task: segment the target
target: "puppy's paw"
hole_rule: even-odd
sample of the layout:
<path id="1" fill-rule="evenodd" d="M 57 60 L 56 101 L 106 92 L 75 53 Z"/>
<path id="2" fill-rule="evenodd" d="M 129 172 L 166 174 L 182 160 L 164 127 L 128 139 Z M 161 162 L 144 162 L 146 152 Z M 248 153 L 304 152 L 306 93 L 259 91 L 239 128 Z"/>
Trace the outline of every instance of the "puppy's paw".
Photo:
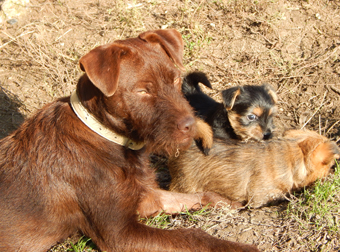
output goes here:
<path id="1" fill-rule="evenodd" d="M 211 127 L 205 122 L 201 119 L 200 118 L 196 118 L 196 129 L 197 129 L 195 138 L 196 142 L 196 143 L 204 153 L 205 154 L 207 155 L 212 146 L 213 142 L 213 132 Z"/>

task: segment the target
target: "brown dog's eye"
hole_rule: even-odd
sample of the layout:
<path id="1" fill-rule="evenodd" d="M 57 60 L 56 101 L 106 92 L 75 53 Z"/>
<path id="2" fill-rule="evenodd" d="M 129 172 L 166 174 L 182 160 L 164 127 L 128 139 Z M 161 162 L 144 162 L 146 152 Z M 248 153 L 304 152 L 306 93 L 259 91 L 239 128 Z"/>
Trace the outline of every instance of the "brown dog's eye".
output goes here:
<path id="1" fill-rule="evenodd" d="M 179 77 L 174 80 L 174 84 L 176 85 L 180 84 L 181 78 Z"/>
<path id="2" fill-rule="evenodd" d="M 174 86 L 179 90 L 181 90 L 181 78 L 179 77 L 177 78 L 175 78 L 174 82 Z"/>
<path id="3" fill-rule="evenodd" d="M 255 115 L 253 114 L 249 114 L 248 113 L 247 118 L 249 121 L 254 121 L 258 119 L 259 118 Z"/>
<path id="4" fill-rule="evenodd" d="M 137 90 L 138 93 L 142 95 L 144 95 L 149 94 L 147 90 L 143 89 L 139 90 Z"/>

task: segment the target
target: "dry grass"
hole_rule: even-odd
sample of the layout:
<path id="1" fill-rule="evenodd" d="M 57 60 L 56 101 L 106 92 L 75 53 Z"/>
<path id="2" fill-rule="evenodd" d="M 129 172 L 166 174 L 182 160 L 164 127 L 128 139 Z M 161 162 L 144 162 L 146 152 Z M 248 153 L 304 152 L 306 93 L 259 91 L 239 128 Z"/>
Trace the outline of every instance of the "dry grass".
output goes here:
<path id="1" fill-rule="evenodd" d="M 236 85 L 269 83 L 277 89 L 279 100 L 279 114 L 276 120 L 278 133 L 285 128 L 297 128 L 304 127 L 316 130 L 338 141 L 340 137 L 339 127 L 340 117 L 340 86 L 338 82 L 340 74 L 340 28 L 339 2 L 322 0 L 308 1 L 259 0 L 255 1 L 205 0 L 147 0 L 115 1 L 99 0 L 95 1 L 39 0 L 32 0 L 27 10 L 27 14 L 19 19 L 19 23 L 12 26 L 6 23 L 0 24 L 0 137 L 3 137 L 19 125 L 25 116 L 29 116 L 44 105 L 57 97 L 69 95 L 82 72 L 77 65 L 79 58 L 95 46 L 137 35 L 146 30 L 164 28 L 175 28 L 181 32 L 185 43 L 184 63 L 188 71 L 199 70 L 206 72 L 211 80 L 214 90 L 206 90 L 213 98 L 220 99 L 218 91 Z M 286 212 L 287 205 L 254 210 L 246 210 L 239 212 L 224 212 L 227 210 L 214 210 L 208 214 L 182 215 L 165 219 L 163 228 L 193 227 L 205 229 L 209 233 L 218 237 L 257 244 L 263 251 L 339 251 L 339 234 L 329 232 L 325 227 L 315 231 L 313 225 L 303 230 L 302 224 Z M 301 206 L 305 195 L 300 195 L 290 203 L 290 209 Z M 65 251 L 71 247 L 69 242 L 55 247 L 52 251 Z M 339 197 L 335 197 L 335 209 L 339 210 Z M 79 236 L 70 241 L 74 243 Z"/>

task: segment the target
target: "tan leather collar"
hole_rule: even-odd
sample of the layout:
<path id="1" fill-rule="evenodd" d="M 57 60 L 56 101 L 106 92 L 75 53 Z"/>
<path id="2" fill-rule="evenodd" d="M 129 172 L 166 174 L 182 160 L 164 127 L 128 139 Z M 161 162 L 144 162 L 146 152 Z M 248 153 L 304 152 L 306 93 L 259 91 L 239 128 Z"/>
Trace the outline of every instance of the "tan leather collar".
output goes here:
<path id="1" fill-rule="evenodd" d="M 75 91 L 71 94 L 70 98 L 70 102 L 73 109 L 73 110 L 77 116 L 85 125 L 98 134 L 106 139 L 118 144 L 126 147 L 133 150 L 139 150 L 144 147 L 145 143 L 139 143 L 135 142 L 128 138 L 118 134 L 107 128 L 97 120 L 94 116 L 90 114 L 87 110 L 81 103 L 76 91 Z"/>

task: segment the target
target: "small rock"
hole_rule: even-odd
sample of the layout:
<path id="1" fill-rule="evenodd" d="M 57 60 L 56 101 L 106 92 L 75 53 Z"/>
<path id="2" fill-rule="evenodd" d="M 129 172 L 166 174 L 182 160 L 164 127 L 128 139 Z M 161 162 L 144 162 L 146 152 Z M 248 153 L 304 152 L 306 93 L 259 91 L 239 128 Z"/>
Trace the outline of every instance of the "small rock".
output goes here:
<path id="1" fill-rule="evenodd" d="M 15 24 L 18 20 L 14 18 L 16 18 L 25 13 L 26 12 L 26 8 L 29 3 L 29 0 L 3 0 L 5 1 L 1 2 L 1 13 L 6 17 L 1 20 L 2 21 L 8 20 L 6 21 L 10 24 Z M 12 21 L 10 20 L 13 19 Z M 15 23 L 10 23 L 13 22 Z"/>
<path id="2" fill-rule="evenodd" d="M 17 19 L 13 18 L 8 20 L 7 19 L 7 23 L 11 25 L 13 25 L 17 23 L 19 21 Z"/>

